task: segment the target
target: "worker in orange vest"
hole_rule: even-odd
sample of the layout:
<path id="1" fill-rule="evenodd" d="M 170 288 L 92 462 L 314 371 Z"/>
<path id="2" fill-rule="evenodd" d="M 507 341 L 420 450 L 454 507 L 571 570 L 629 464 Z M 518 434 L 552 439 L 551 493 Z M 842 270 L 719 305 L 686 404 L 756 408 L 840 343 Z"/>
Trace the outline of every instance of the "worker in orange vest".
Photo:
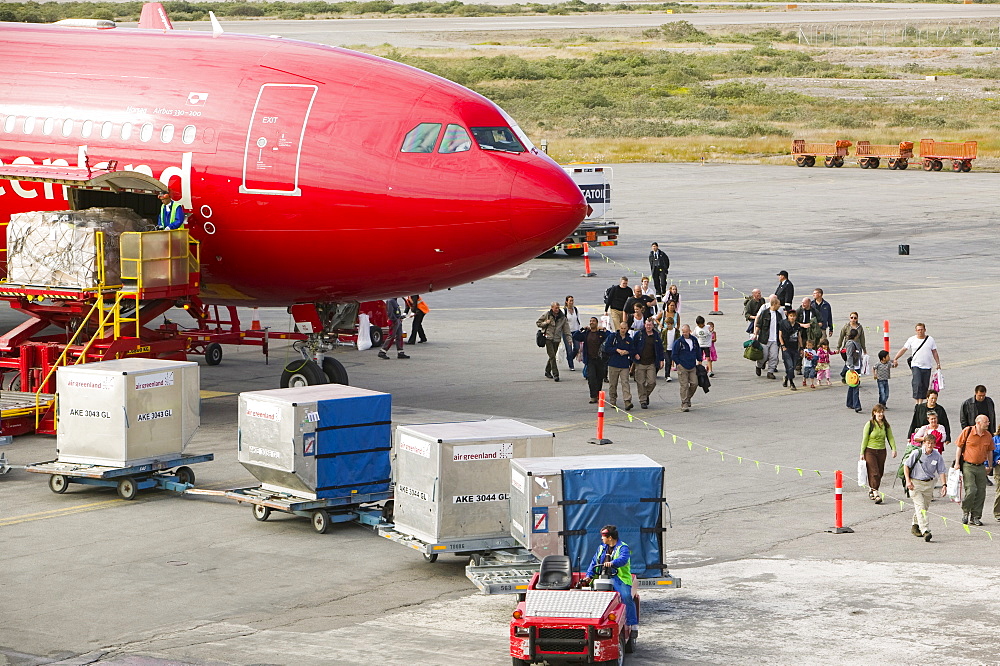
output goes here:
<path id="1" fill-rule="evenodd" d="M 422 322 L 425 315 L 429 312 L 429 308 L 425 302 L 420 296 L 415 294 L 406 299 L 406 305 L 405 314 L 412 314 L 414 318 L 408 344 L 413 344 L 417 342 L 423 343 L 427 341 L 426 335 L 422 326 Z"/>

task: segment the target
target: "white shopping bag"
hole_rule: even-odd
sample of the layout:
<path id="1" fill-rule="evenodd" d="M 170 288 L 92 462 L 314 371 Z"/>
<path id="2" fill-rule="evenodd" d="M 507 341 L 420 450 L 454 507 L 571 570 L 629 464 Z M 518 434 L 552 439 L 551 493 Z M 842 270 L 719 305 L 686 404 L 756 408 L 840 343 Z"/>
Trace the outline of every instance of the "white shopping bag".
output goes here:
<path id="1" fill-rule="evenodd" d="M 863 353 L 861 359 L 861 366 L 859 374 L 866 376 L 871 374 L 871 368 L 870 357 L 867 353 Z"/>
<path id="2" fill-rule="evenodd" d="M 961 470 L 950 468 L 947 476 L 948 496 L 951 500 L 958 503 L 962 502 L 964 495 L 963 478 Z"/>
<path id="3" fill-rule="evenodd" d="M 599 319 L 599 327 L 605 329 L 610 330 L 611 326 L 611 321 L 609 315 L 602 315 Z"/>
<path id="4" fill-rule="evenodd" d="M 865 487 L 868 485 L 867 466 L 866 461 L 862 459 L 858 461 L 857 472 L 857 481 L 859 487 Z"/>
<path id="5" fill-rule="evenodd" d="M 944 390 L 944 384 L 943 375 L 942 371 L 938 369 L 933 372 L 930 382 L 930 389 L 940 392 Z"/>
<path id="6" fill-rule="evenodd" d="M 363 313 L 358 316 L 359 321 L 358 325 L 357 346 L 358 350 L 366 350 L 371 348 L 372 344 L 370 334 L 370 320 L 369 315 Z"/>

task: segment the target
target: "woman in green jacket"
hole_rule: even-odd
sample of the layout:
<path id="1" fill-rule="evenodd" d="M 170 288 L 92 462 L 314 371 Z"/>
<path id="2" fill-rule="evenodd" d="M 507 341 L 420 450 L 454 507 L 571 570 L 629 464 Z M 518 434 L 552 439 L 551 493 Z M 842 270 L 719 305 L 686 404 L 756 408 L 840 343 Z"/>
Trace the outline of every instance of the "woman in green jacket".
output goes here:
<path id="1" fill-rule="evenodd" d="M 870 488 L 869 497 L 877 504 L 882 504 L 882 496 L 878 491 L 884 472 L 886 457 L 886 442 L 891 449 L 893 459 L 897 456 L 896 446 L 890 425 L 885 418 L 883 405 L 877 403 L 872 409 L 871 420 L 864 425 L 860 459 L 865 461 L 867 469 L 868 483 Z"/>

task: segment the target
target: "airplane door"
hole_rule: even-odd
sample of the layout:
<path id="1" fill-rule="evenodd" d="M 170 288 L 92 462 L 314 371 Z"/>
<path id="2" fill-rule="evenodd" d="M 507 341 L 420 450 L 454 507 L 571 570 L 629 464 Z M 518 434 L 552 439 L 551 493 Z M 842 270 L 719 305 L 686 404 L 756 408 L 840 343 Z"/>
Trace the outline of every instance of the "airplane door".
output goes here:
<path id="1" fill-rule="evenodd" d="M 318 87 L 314 85 L 292 84 L 265 84 L 260 87 L 248 128 L 244 159 L 241 193 L 295 196 L 301 196 L 298 180 L 302 146 L 305 128 Z"/>

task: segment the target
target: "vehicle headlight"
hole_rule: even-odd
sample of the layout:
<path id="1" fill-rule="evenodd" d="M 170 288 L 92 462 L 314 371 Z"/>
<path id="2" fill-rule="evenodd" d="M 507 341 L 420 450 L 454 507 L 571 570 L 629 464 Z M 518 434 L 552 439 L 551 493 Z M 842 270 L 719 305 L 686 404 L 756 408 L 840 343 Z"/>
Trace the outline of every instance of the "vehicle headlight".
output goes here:
<path id="1" fill-rule="evenodd" d="M 613 630 L 610 626 L 605 628 L 600 628 L 596 630 L 596 634 L 598 638 L 604 639 L 611 638 Z"/>
<path id="2" fill-rule="evenodd" d="M 517 626 L 519 627 L 515 627 L 515 636 L 520 637 L 529 637 L 529 629 L 526 627 Z"/>

